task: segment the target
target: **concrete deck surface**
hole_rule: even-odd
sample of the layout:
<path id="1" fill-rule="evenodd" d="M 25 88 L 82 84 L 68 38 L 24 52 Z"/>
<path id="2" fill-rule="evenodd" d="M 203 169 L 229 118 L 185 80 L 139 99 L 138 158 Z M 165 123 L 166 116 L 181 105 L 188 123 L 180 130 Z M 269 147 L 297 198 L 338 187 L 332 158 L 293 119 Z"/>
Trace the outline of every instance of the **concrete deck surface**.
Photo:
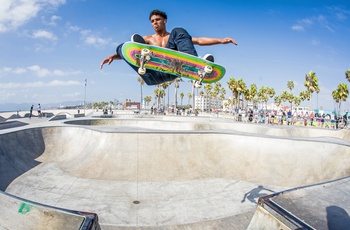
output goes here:
<path id="1" fill-rule="evenodd" d="M 62 208 L 98 213 L 101 229 L 145 228 L 150 229 L 247 229 L 256 209 L 259 197 L 301 186 L 310 185 L 350 176 L 350 135 L 348 130 L 338 131 L 297 127 L 285 127 L 234 123 L 230 120 L 215 118 L 175 117 L 150 117 L 134 118 L 96 119 L 87 118 L 50 121 L 45 118 L 36 118 L 21 120 L 29 125 L 10 127 L 0 130 L 0 189 L 7 193 L 37 202 Z M 321 192 L 325 197 L 332 196 L 334 200 L 340 200 L 342 192 L 326 191 Z M 310 203 L 310 210 L 319 210 L 318 202 Z M 0 218 L 0 225 L 7 220 Z M 299 205 L 299 198 L 293 197 Z"/>

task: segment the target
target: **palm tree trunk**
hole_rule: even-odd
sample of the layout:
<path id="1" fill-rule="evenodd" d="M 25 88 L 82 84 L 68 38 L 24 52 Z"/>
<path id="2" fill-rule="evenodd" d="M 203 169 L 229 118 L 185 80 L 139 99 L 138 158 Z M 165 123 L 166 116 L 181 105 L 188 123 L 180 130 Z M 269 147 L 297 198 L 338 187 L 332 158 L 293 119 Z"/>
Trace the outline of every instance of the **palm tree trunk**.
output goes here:
<path id="1" fill-rule="evenodd" d="M 140 84 L 140 90 L 141 94 L 140 97 L 141 95 L 140 106 L 140 111 L 142 109 L 143 101 L 143 95 L 142 84 Z"/>
<path id="2" fill-rule="evenodd" d="M 168 87 L 168 101 L 167 105 L 168 109 L 167 108 L 169 114 L 169 100 L 170 94 L 169 96 L 170 87 L 168 85 L 167 89 Z"/>

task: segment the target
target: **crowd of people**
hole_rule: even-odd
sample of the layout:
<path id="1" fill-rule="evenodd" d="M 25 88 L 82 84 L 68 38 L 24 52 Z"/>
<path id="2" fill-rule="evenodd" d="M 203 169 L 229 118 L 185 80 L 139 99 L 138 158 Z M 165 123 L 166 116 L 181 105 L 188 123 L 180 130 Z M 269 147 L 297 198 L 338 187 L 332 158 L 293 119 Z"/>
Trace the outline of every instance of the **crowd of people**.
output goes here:
<path id="1" fill-rule="evenodd" d="M 290 110 L 286 110 L 281 109 L 277 110 L 269 110 L 247 109 L 249 110 L 237 109 L 234 114 L 235 120 L 241 122 L 259 123 L 268 124 L 288 125 L 307 126 L 312 126 L 317 127 L 334 129 L 347 128 L 348 126 L 348 121 L 349 117 L 347 111 L 343 116 L 337 115 L 334 111 L 330 114 L 325 114 L 317 113 L 306 111 L 302 111 L 298 112 L 297 110 L 292 111 Z"/>

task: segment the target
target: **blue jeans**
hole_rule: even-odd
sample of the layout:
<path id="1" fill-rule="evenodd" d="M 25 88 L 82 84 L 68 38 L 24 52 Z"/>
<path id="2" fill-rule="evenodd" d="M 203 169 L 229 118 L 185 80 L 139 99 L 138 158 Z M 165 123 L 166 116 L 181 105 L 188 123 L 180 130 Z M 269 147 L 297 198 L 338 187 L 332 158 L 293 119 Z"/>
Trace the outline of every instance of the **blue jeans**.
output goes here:
<path id="1" fill-rule="evenodd" d="M 192 42 L 192 38 L 186 30 L 182 28 L 174 28 L 170 33 L 168 42 L 165 48 L 176 50 L 196 56 L 198 56 L 194 46 Z M 166 82 L 175 80 L 179 76 L 164 73 L 157 71 L 147 69 L 146 73 L 144 75 L 140 75 L 143 79 L 147 85 L 157 85 Z M 122 43 L 117 47 L 116 52 L 121 58 L 125 60 L 122 53 Z M 139 68 L 135 66 L 127 62 L 137 73 Z"/>

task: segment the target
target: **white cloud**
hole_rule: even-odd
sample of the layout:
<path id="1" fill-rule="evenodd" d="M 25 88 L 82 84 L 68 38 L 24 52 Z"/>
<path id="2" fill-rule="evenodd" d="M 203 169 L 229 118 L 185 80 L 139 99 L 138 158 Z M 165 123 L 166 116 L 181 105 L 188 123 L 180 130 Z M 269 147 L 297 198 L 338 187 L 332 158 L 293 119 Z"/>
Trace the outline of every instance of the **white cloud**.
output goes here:
<path id="1" fill-rule="evenodd" d="M 69 98 L 76 98 L 82 94 L 78 92 L 74 92 L 76 93 L 64 94 L 63 93 L 62 97 Z"/>
<path id="2" fill-rule="evenodd" d="M 50 76 L 67 76 L 78 75 L 82 74 L 82 71 L 78 70 L 61 70 L 57 69 L 53 70 L 49 70 L 45 68 L 43 68 L 38 65 L 34 65 L 23 68 L 18 68 L 20 67 L 14 68 L 8 67 L 4 67 L 0 69 L 0 75 L 1 73 L 10 74 L 22 74 L 30 72 L 34 73 L 35 75 L 41 77 Z"/>
<path id="3" fill-rule="evenodd" d="M 38 31 L 34 31 L 32 37 L 34 38 L 45 39 L 53 41 L 57 40 L 57 37 L 51 32 L 43 30 L 36 30 Z"/>
<path id="4" fill-rule="evenodd" d="M 314 23 L 314 19 L 312 18 L 306 18 L 304 19 L 298 20 L 297 24 L 293 25 L 291 28 L 292 30 L 299 31 L 303 31 L 307 28 L 312 26 Z"/>
<path id="5" fill-rule="evenodd" d="M 2 67 L 4 68 L 0 69 L 0 73 L 4 72 L 5 73 L 21 74 L 26 72 L 26 69 L 24 68 L 16 68 L 6 67 Z"/>
<path id="6" fill-rule="evenodd" d="M 291 27 L 292 30 L 299 31 L 303 31 L 304 29 L 304 27 L 300 25 L 295 25 Z"/>
<path id="7" fill-rule="evenodd" d="M 99 37 L 93 36 L 86 36 L 84 40 L 86 44 L 91 45 L 98 46 L 102 46 L 106 45 L 111 41 L 108 39 L 104 39 Z"/>
<path id="8" fill-rule="evenodd" d="M 82 30 L 80 33 L 85 44 L 94 46 L 99 47 L 104 46 L 110 43 L 111 42 L 111 38 L 107 39 L 102 38 L 97 35 L 93 34 L 92 33 L 90 30 Z"/>
<path id="9" fill-rule="evenodd" d="M 27 69 L 33 72 L 37 75 L 41 77 L 43 77 L 51 73 L 50 72 L 50 71 L 37 65 L 35 65 L 27 67 Z"/>
<path id="10" fill-rule="evenodd" d="M 16 96 L 16 94 L 17 92 L 6 90 L 0 90 L 0 102 L 5 102 L 11 97 Z"/>
<path id="11" fill-rule="evenodd" d="M 39 81 L 35 82 L 19 83 L 10 82 L 8 83 L 0 83 L 0 89 L 10 89 L 27 88 L 31 88 L 50 87 L 67 86 L 71 86 L 82 85 L 82 83 L 77 81 L 68 81 L 52 80 L 54 81 L 46 82 Z"/>
<path id="12" fill-rule="evenodd" d="M 58 76 L 65 76 L 74 75 L 78 75 L 82 74 L 82 71 L 79 70 L 75 71 L 69 71 L 57 70 L 58 69 L 52 71 L 52 73 L 53 75 Z"/>
<path id="13" fill-rule="evenodd" d="M 42 20 L 43 24 L 51 26 L 57 26 L 57 22 L 61 20 L 62 20 L 62 18 L 56 15 L 52 15 L 49 19 L 48 21 L 46 18 L 46 16 L 42 16 Z"/>
<path id="14" fill-rule="evenodd" d="M 55 15 L 51 16 L 50 20 L 49 25 L 54 26 L 58 25 L 57 24 L 57 21 L 61 20 L 61 17 L 57 16 L 58 15 Z"/>
<path id="15" fill-rule="evenodd" d="M 69 31 L 76 32 L 80 31 L 82 29 L 80 27 L 72 25 L 71 23 L 67 22 L 66 24 L 66 28 L 67 27 Z"/>
<path id="16" fill-rule="evenodd" d="M 0 9 L 0 32 L 6 32 L 10 30 L 14 30 L 18 28 L 29 21 L 37 16 L 40 11 L 44 11 L 50 8 L 56 8 L 63 4 L 65 4 L 66 0 L 8 0 L 1 0 Z"/>
<path id="17" fill-rule="evenodd" d="M 83 42 L 85 45 L 98 47 L 102 47 L 107 45 L 111 43 L 113 39 L 109 38 L 103 38 L 96 33 L 88 29 L 83 29 L 77 26 L 75 26 L 68 22 L 67 24 L 66 22 L 66 27 L 68 30 L 68 32 L 75 32 L 80 33 L 80 38 Z"/>
<path id="18" fill-rule="evenodd" d="M 340 21 L 344 21 L 347 20 L 348 16 L 350 16 L 350 10 L 347 10 L 341 7 L 335 6 L 331 7 L 328 7 L 328 8 L 332 14 L 333 14 L 336 19 Z"/>
<path id="19" fill-rule="evenodd" d="M 343 14 L 330 15 L 326 15 L 328 16 L 322 15 L 314 16 L 306 18 L 299 20 L 298 21 L 296 24 L 291 27 L 292 30 L 299 31 L 303 31 L 309 28 L 313 28 L 313 27 L 317 26 L 322 29 L 325 29 L 332 33 L 335 32 L 334 27 L 335 27 L 333 23 L 333 25 L 328 21 L 331 20 L 331 22 L 333 18 L 336 18 L 338 20 L 345 20 L 346 18 L 346 13 L 341 13 Z"/>

